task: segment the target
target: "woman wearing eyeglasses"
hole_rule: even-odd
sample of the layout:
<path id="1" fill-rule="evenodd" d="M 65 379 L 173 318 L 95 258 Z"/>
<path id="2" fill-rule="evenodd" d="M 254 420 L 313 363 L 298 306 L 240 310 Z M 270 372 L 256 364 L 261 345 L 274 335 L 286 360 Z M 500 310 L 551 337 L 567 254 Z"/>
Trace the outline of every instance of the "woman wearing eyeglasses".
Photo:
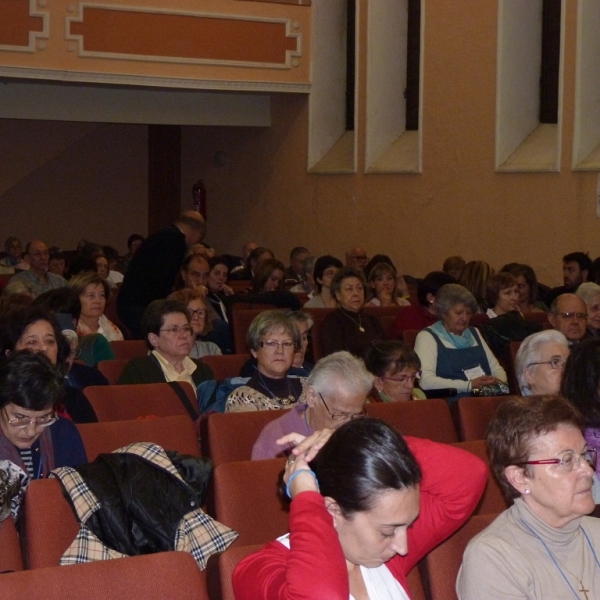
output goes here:
<path id="1" fill-rule="evenodd" d="M 203 381 L 213 378 L 212 370 L 199 359 L 189 358 L 194 339 L 193 331 L 186 305 L 174 300 L 161 299 L 150 303 L 142 318 L 141 325 L 150 353 L 146 356 L 132 358 L 125 367 L 118 382 L 120 384 L 155 383 L 179 381 L 190 383 L 194 389 Z"/>
<path id="2" fill-rule="evenodd" d="M 76 466 L 88 462 L 81 438 L 76 427 L 71 420 L 56 415 L 55 409 L 61 403 L 64 393 L 63 377 L 44 354 L 24 350 L 13 352 L 0 363 L 0 460 L 8 460 L 18 466 L 32 479 L 46 478 L 51 470 L 63 466 Z"/>
<path id="3" fill-rule="evenodd" d="M 515 372 L 522 395 L 558 394 L 565 365 L 570 352 L 567 339 L 562 333 L 556 330 L 545 330 L 529 336 L 521 343 L 515 359 Z"/>
<path id="4" fill-rule="evenodd" d="M 221 349 L 213 342 L 207 341 L 201 338 L 212 332 L 211 314 L 216 318 L 213 310 L 209 308 L 207 301 L 204 295 L 200 290 L 194 289 L 181 289 L 167 296 L 169 300 L 174 300 L 186 305 L 190 320 L 190 324 L 193 330 L 194 340 L 189 357 L 195 359 L 208 355 L 222 355 Z"/>
<path id="5" fill-rule="evenodd" d="M 407 401 L 425 399 L 426 397 L 422 390 L 415 387 L 416 380 L 420 377 L 421 362 L 418 356 L 401 342 L 396 340 L 388 340 L 375 343 L 367 351 L 365 355 L 365 364 L 368 370 L 375 376 L 374 387 L 369 400 L 375 402 L 384 402 Z"/>
<path id="6" fill-rule="evenodd" d="M 600 598 L 600 520 L 588 516 L 595 508 L 591 490 L 597 452 L 588 446 L 582 432 L 584 421 L 578 410 L 568 401 L 558 396 L 510 397 L 499 407 L 489 426 L 487 444 L 491 467 L 505 494 L 514 503 L 481 533 L 471 540 L 465 551 L 457 582 L 457 592 L 460 600 L 497 600 L 511 598 L 533 600 L 558 599 L 589 600 Z"/>
<path id="7" fill-rule="evenodd" d="M 305 403 L 304 378 L 288 377 L 288 372 L 292 366 L 295 353 L 302 348 L 301 334 L 293 318 L 281 311 L 269 310 L 261 313 L 252 321 L 247 334 L 247 344 L 257 363 L 255 373 L 245 385 L 233 391 L 229 396 L 226 403 L 226 412 L 236 412 L 258 410 L 274 410 L 291 408 L 294 404 Z"/>

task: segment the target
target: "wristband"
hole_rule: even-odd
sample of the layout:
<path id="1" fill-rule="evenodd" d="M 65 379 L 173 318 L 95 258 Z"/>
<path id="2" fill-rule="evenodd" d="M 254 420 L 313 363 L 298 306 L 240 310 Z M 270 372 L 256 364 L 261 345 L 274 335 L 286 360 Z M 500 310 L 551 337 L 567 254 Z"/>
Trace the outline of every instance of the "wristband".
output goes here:
<path id="1" fill-rule="evenodd" d="M 292 499 L 290 487 L 295 477 L 302 473 L 310 473 L 315 479 L 318 489 L 319 487 L 318 481 L 316 475 L 313 470 L 307 469 L 299 469 L 293 472 L 286 485 L 286 493 L 289 498 Z"/>

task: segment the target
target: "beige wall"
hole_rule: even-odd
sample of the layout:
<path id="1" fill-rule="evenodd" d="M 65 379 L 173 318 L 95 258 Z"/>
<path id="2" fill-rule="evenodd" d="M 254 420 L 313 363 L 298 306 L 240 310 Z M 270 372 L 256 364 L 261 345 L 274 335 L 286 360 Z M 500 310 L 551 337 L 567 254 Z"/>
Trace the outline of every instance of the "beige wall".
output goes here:
<path id="1" fill-rule="evenodd" d="M 126 239 L 132 232 L 147 233 L 147 127 L 140 125 L 119 125 L 0 119 L 0 250 L 8 235 L 16 235 L 25 242 L 30 239 L 41 238 L 51 245 L 57 245 L 65 249 L 74 249 L 78 240 L 83 237 L 104 244 L 113 245 L 122 252 L 126 251 Z"/>
<path id="2" fill-rule="evenodd" d="M 278 95 L 272 97 L 272 128 L 258 131 L 217 129 L 187 130 L 184 146 L 195 149 L 196 172 L 202 171 L 209 191 L 209 240 L 226 250 L 236 250 L 247 238 L 268 244 L 282 259 L 293 245 L 307 245 L 314 253 L 331 252 L 340 256 L 348 245 L 361 242 L 371 255 L 377 252 L 390 253 L 403 271 L 419 276 L 439 267 L 446 256 L 460 252 L 467 260 L 484 259 L 497 268 L 511 260 L 531 263 L 541 280 L 552 285 L 561 283 L 560 257 L 573 250 L 589 251 L 592 258 L 600 254 L 600 221 L 595 217 L 596 173 L 570 171 L 573 128 L 576 3 L 567 3 L 561 172 L 557 173 L 494 173 L 497 13 L 497 2 L 425 0 L 424 108 L 423 127 L 423 172 L 419 175 L 364 175 L 364 101 L 359 109 L 359 173 L 352 175 L 315 175 L 306 173 L 308 101 L 305 97 Z M 214 167 L 213 156 L 218 149 L 227 153 L 227 164 L 221 168 Z M 364 98 L 365 52 L 359 52 L 363 59 L 359 97 Z"/>

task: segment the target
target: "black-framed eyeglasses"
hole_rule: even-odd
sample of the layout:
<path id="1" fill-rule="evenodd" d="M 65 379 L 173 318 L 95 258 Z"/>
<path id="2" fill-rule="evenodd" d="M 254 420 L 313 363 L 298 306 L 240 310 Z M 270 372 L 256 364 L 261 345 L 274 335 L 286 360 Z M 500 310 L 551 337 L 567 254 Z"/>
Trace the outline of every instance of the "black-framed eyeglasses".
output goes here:
<path id="1" fill-rule="evenodd" d="M 360 413 L 351 414 L 337 413 L 332 413 L 320 392 L 317 392 L 325 407 L 332 420 L 337 421 L 348 420 L 352 420 L 366 416 L 366 412 L 364 408 Z"/>
<path id="2" fill-rule="evenodd" d="M 289 350 L 294 348 L 294 342 L 290 340 L 286 340 L 282 342 L 279 342 L 275 340 L 267 340 L 258 342 L 258 345 L 263 348 L 273 351 L 277 350 L 281 347 L 284 351 Z"/>
<path id="3" fill-rule="evenodd" d="M 578 453 L 570 451 L 566 452 L 559 458 L 533 460 L 517 463 L 517 466 L 532 465 L 546 465 L 555 464 L 565 471 L 570 472 L 574 469 L 580 467 L 582 459 L 584 460 L 595 470 L 597 462 L 597 451 L 593 448 L 588 448 L 582 453 Z"/>
<path id="4" fill-rule="evenodd" d="M 554 357 L 548 361 L 544 361 L 529 363 L 526 367 L 545 364 L 549 364 L 553 370 L 563 370 L 566 362 L 562 357 Z"/>
<path id="5" fill-rule="evenodd" d="M 45 428 L 58 421 L 57 414 L 53 412 L 47 415 L 40 417 L 32 417 L 26 416 L 10 418 L 5 406 L 3 409 L 6 415 L 8 425 L 15 428 L 23 429 L 32 424 L 37 428 Z"/>
<path id="6" fill-rule="evenodd" d="M 566 320 L 588 320 L 588 315 L 584 313 L 576 312 L 556 312 L 555 315 L 560 317 Z"/>
<path id="7" fill-rule="evenodd" d="M 206 317 L 207 311 L 206 309 L 196 309 L 196 310 L 188 308 L 187 311 L 190 317 L 190 318 L 194 318 L 194 316 L 196 316 L 200 319 Z"/>

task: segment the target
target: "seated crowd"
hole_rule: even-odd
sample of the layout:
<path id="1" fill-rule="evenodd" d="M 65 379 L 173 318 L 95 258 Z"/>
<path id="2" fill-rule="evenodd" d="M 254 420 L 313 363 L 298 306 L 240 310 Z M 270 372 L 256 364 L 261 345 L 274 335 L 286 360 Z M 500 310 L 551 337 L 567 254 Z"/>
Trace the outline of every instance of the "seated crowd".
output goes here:
<path id="1" fill-rule="evenodd" d="M 175 223 L 145 238 L 132 234 L 125 257 L 112 248 L 82 240 L 75 256 L 36 239 L 23 246 L 16 237 L 7 238 L 0 273 L 5 279 L 0 304 L 0 469 L 17 469 L 21 484 L 19 498 L 32 480 L 46 478 L 55 469 L 84 466 L 88 459 L 76 425 L 98 421 L 84 389 L 91 385 L 108 385 L 97 364 L 115 359 L 114 345 L 126 339 L 144 340 L 148 351 L 127 361 L 118 379 L 118 384 L 186 383 L 196 392 L 200 422 L 213 412 L 282 411 L 259 434 L 252 450 L 252 461 L 286 456 L 281 493 L 291 501 L 289 533 L 241 561 L 232 579 L 236 598 L 410 598 L 407 577 L 418 562 L 465 523 L 480 500 L 488 474 L 484 462 L 469 452 L 426 440 L 402 436 L 390 426 L 366 416 L 368 403 L 427 402 L 426 398 L 444 398 L 453 411 L 464 396 L 507 396 L 490 424 L 487 443 L 491 468 L 511 506 L 469 544 L 456 585 L 459 599 L 498 598 L 600 597 L 600 525 L 589 515 L 600 501 L 596 456 L 600 440 L 600 275 L 587 254 L 576 252 L 563 257 L 564 286 L 551 289 L 539 283 L 531 266 L 511 262 L 496 272 L 487 262 L 451 257 L 420 280 L 401 273 L 386 254 L 370 259 L 361 245 L 349 249 L 343 261 L 331 255 L 314 256 L 304 245 L 291 249 L 288 267 L 267 248 L 246 242 L 241 256 L 217 255 L 203 240 L 207 228 L 199 212 L 185 211 Z M 234 354 L 234 338 L 244 334 L 249 356 L 239 371 L 217 382 L 206 358 Z M 255 306 L 256 314 L 245 333 L 234 328 L 236 310 Z"/>

